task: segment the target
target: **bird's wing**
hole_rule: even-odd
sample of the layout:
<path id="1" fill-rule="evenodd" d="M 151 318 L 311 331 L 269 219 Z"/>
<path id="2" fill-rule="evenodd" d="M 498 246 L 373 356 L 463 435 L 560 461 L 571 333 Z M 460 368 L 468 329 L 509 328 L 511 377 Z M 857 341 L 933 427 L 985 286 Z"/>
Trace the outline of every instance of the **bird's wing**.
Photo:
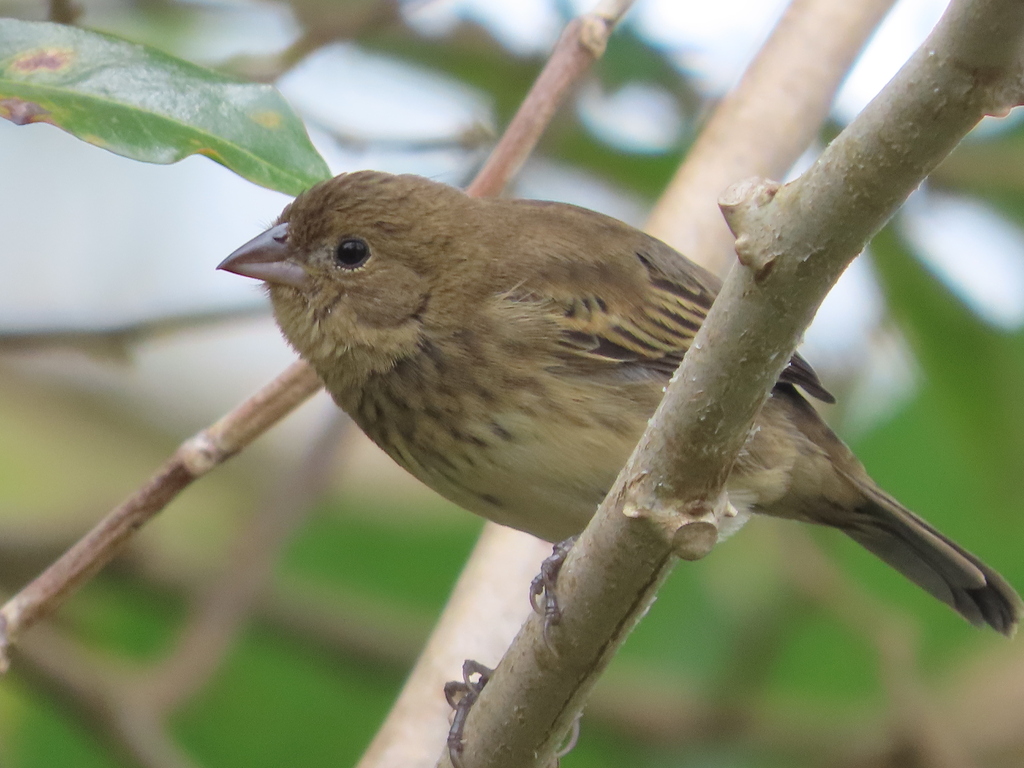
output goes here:
<path id="1" fill-rule="evenodd" d="M 560 290 L 549 282 L 545 301 L 550 307 L 549 315 L 561 329 L 556 356 L 568 369 L 591 375 L 617 373 L 630 378 L 653 376 L 668 379 L 679 365 L 717 294 L 717 279 L 702 270 L 675 270 L 671 277 L 642 252 L 636 255 L 644 268 L 635 291 L 617 291 L 617 301 L 593 292 Z M 780 382 L 799 386 L 815 398 L 831 404 L 835 399 L 822 385 L 813 369 L 801 356 L 795 354 L 780 377 Z M 632 296 L 632 300 L 623 300 L 623 294 Z"/>

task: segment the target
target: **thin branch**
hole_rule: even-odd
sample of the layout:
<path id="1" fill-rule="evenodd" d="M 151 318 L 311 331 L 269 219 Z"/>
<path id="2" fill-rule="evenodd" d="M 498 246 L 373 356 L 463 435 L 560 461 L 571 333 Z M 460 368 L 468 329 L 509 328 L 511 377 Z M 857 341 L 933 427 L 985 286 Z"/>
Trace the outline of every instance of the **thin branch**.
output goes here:
<path id="1" fill-rule="evenodd" d="M 531 617 L 482 692 L 466 723 L 463 762 L 469 768 L 518 768 L 553 765 L 556 748 L 578 715 L 598 675 L 647 608 L 678 555 L 690 560 L 705 555 L 715 544 L 718 523 L 725 510 L 723 484 L 757 414 L 821 301 L 844 269 L 925 176 L 985 114 L 999 108 L 998 90 L 1010 76 L 1024 22 L 1024 6 L 1015 0 L 954 0 L 929 38 L 892 81 L 801 178 L 784 187 L 757 180 L 738 186 L 723 197 L 722 208 L 735 234 L 742 267 L 733 269 L 628 464 L 564 564 L 559 584 L 563 618 L 552 634 L 553 651 L 545 642 L 541 617 Z M 440 764 L 451 765 L 445 753 Z"/>
<path id="2" fill-rule="evenodd" d="M 291 635 L 298 642 L 323 648 L 335 655 L 392 667 L 402 672 L 410 668 L 421 651 L 436 618 L 431 612 L 396 606 L 373 596 L 337 585 L 325 585 L 285 573 L 268 586 L 257 598 L 252 610 L 253 619 L 276 633 Z M 151 587 L 185 601 L 199 592 L 213 577 L 207 569 L 197 569 L 193 563 L 170 561 L 155 555 L 147 542 L 135 540 L 108 567 L 115 578 L 136 579 Z M 69 537 L 56 534 L 35 539 L 23 537 L 19 529 L 0 526 L 0 596 L 13 583 L 21 583 L 27 574 L 36 574 L 69 547 Z"/>
<path id="3" fill-rule="evenodd" d="M 395 606 L 376 598 L 344 593 L 335 586 L 324 588 L 305 583 L 285 583 L 277 586 L 256 603 L 255 619 L 272 627 L 277 632 L 291 635 L 306 643 L 327 649 L 333 654 L 393 666 L 403 673 L 407 672 L 421 651 L 435 617 Z"/>
<path id="4" fill-rule="evenodd" d="M 170 654 L 153 669 L 144 675 L 139 685 L 147 690 L 146 704 L 159 714 L 167 714 L 196 693 L 216 670 L 262 594 L 266 591 L 282 548 L 304 522 L 328 485 L 342 439 L 352 422 L 339 411 L 331 416 L 298 463 L 279 484 L 235 541 L 223 575 L 203 597 Z"/>
<path id="5" fill-rule="evenodd" d="M 152 708 L 136 706 L 132 674 L 126 667 L 103 661 L 60 634 L 47 623 L 35 627 L 28 643 L 17 649 L 18 671 L 29 680 L 38 684 L 60 703 L 71 710 L 117 754 L 120 763 L 139 768 L 197 768 L 196 764 L 177 746 Z"/>
<path id="6" fill-rule="evenodd" d="M 201 688 L 216 669 L 266 587 L 283 544 L 303 521 L 327 483 L 342 436 L 351 422 L 339 412 L 311 443 L 310 448 L 235 542 L 235 550 L 222 576 L 206 594 L 171 652 L 155 665 L 130 671 L 89 658 L 48 626 L 39 627 L 18 658 L 29 662 L 38 679 L 42 677 L 47 687 L 73 706 L 82 718 L 96 724 L 113 748 L 143 768 L 192 768 L 192 763 L 169 738 L 164 724 L 168 715 Z"/>
<path id="7" fill-rule="evenodd" d="M 890 751 L 894 748 L 910 763 L 921 768 L 969 768 L 974 765 L 960 740 L 943 725 L 934 698 L 924 691 L 918 675 L 917 630 L 907 618 L 888 609 L 846 578 L 826 557 L 805 530 L 787 531 L 787 549 L 790 555 L 783 560 L 792 585 L 822 609 L 837 617 L 852 633 L 865 639 L 874 649 L 878 658 L 880 679 L 889 699 L 889 726 L 892 743 L 884 747 Z M 869 750 L 867 758 L 853 760 L 851 764 L 876 765 L 881 760 L 877 750 Z"/>
<path id="8" fill-rule="evenodd" d="M 981 192 L 981 191 L 1019 193 L 1024 187 L 1024 147 L 1019 147 L 1015 141 L 996 141 L 992 142 L 972 142 L 961 145 L 936 168 L 930 179 L 931 184 L 950 188 L 956 191 Z"/>
<path id="9" fill-rule="evenodd" d="M 603 54 L 609 37 L 615 25 L 631 6 L 633 0 L 605 0 L 592 12 L 573 19 L 566 27 L 559 39 L 548 61 L 483 167 L 466 191 L 469 195 L 484 197 L 499 195 L 507 183 L 518 171 L 529 156 L 560 105 L 592 64 Z"/>
<path id="10" fill-rule="evenodd" d="M 204 685 L 220 662 L 266 588 L 282 546 L 303 521 L 326 486 L 344 432 L 352 423 L 338 411 L 311 443 L 308 451 L 286 477 L 238 538 L 222 577 L 208 590 L 170 653 L 155 665 L 130 672 L 87 657 L 48 627 L 38 628 L 19 659 L 29 664 L 37 679 L 107 737 L 107 742 L 130 762 L 145 768 L 192 768 L 192 763 L 179 751 L 163 725 L 168 715 Z"/>
<path id="11" fill-rule="evenodd" d="M 306 116 L 305 121 L 307 127 L 315 127 L 326 134 L 337 143 L 350 149 L 364 151 L 368 149 L 398 151 L 411 153 L 444 150 L 463 150 L 468 152 L 480 150 L 494 142 L 495 134 L 490 125 L 480 121 L 475 121 L 457 133 L 444 136 L 425 138 L 405 138 L 379 137 L 349 133 L 318 120 Z"/>
<path id="12" fill-rule="evenodd" d="M 648 220 L 647 231 L 716 273 L 723 274 L 733 260 L 733 237 L 718 212 L 718 196 L 732 183 L 751 176 L 781 178 L 811 143 L 828 114 L 835 92 L 875 27 L 892 6 L 895 0 L 861 0 L 843 3 L 832 0 L 794 0 L 735 88 L 719 103 Z"/>
<path id="13" fill-rule="evenodd" d="M 64 348 L 77 349 L 104 357 L 127 358 L 133 346 L 143 341 L 191 330 L 202 326 L 268 315 L 266 304 L 253 304 L 234 308 L 175 314 L 145 319 L 138 322 L 88 328 L 41 328 L 0 331 L 0 352 L 17 351 L 32 351 L 48 348 Z"/>
<path id="14" fill-rule="evenodd" d="M 189 484 L 238 452 L 318 390 L 322 384 L 310 367 L 298 361 L 289 367 L 283 374 L 215 423 L 186 440 L 150 480 L 110 513 L 51 566 L 0 608 L 0 672 L 7 668 L 7 650 L 27 628 L 52 611 L 70 594 L 113 558 L 134 533 L 167 505 Z"/>
<path id="15" fill-rule="evenodd" d="M 400 4 L 395 0 L 375 0 L 371 2 L 349 3 L 324 3 L 317 0 L 290 0 L 290 4 L 303 30 L 302 36 L 283 51 L 269 56 L 249 55 L 235 56 L 221 67 L 235 75 L 251 81 L 271 83 L 319 48 L 337 40 L 348 40 L 380 30 L 401 22 Z"/>

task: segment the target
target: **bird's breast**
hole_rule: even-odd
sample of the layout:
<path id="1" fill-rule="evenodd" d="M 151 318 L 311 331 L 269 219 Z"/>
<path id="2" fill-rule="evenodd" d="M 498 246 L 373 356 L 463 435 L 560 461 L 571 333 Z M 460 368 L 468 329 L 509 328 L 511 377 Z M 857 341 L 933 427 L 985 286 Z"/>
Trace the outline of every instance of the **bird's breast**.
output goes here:
<path id="1" fill-rule="evenodd" d="M 341 391 L 327 383 L 338 403 L 376 444 L 413 475 L 447 499 L 483 517 L 551 541 L 561 540 L 582 530 L 610 488 L 656 408 L 662 387 L 640 382 L 614 384 L 538 370 L 530 374 L 477 357 L 474 365 L 453 365 L 449 355 L 430 349 Z M 740 512 L 756 511 L 785 494 L 794 460 L 783 441 L 767 440 L 761 429 L 782 418 L 770 400 L 728 481 L 729 497 Z"/>
<path id="2" fill-rule="evenodd" d="M 581 531 L 607 492 L 640 435 L 653 406 L 594 385 L 553 376 L 532 376 L 485 364 L 456 369 L 441 363 L 436 353 L 423 359 L 403 361 L 390 371 L 370 377 L 359 390 L 334 396 L 366 434 L 399 464 L 444 497 L 481 516 L 554 542 Z"/>

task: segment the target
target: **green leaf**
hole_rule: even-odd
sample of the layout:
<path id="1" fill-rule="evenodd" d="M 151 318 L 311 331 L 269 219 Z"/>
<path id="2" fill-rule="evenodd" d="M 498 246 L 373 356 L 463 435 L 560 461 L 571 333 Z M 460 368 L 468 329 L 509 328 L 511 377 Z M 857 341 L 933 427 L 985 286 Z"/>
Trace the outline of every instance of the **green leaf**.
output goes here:
<path id="1" fill-rule="evenodd" d="M 313 147 L 300 120 L 273 86 L 237 81 L 155 50 L 99 33 L 56 24 L 0 19 L 0 116 L 19 125 L 48 122 L 92 144 L 133 159 L 155 163 L 173 163 L 193 154 L 203 154 L 255 183 L 294 195 L 331 175 L 326 164 Z"/>

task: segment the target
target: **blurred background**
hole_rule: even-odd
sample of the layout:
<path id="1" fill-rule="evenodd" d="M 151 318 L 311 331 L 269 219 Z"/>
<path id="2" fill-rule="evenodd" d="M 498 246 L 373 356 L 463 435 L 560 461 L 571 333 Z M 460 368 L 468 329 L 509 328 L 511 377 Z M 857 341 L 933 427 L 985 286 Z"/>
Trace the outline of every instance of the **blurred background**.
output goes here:
<path id="1" fill-rule="evenodd" d="M 333 405 L 321 394 L 239 458 L 194 485 L 50 623 L 28 637 L 11 675 L 0 680 L 0 765 L 164 768 L 354 764 L 384 716 L 479 532 L 480 521 L 431 494 L 335 417 Z M 172 166 L 146 165 L 109 154 L 46 125 L 0 123 L 0 593 L 11 595 L 153 471 L 179 442 L 242 400 L 292 361 L 256 284 L 213 269 L 228 253 L 271 223 L 287 200 L 197 156 Z M 604 679 L 583 721 L 581 743 L 562 766 L 809 767 L 995 767 L 1024 765 L 1024 649 L 971 626 L 837 534 L 757 519 L 702 562 L 681 564 Z M 841 402 L 826 415 L 883 486 L 1024 590 L 1024 126 L 1015 114 L 986 121 L 961 145 L 845 274 L 810 329 L 802 350 Z M 364 168 L 417 173 L 459 186 L 468 182 L 525 94 L 567 18 L 590 8 L 583 0 L 289 0 L 76 0 L 75 21 L 244 78 L 274 82 L 306 122 L 311 137 L 335 173 Z M 570 104 L 561 111 L 513 189 L 514 195 L 575 202 L 639 225 L 685 154 L 707 112 L 739 75 L 784 8 L 779 0 L 639 0 Z M 900 0 L 866 49 L 838 96 L 823 142 L 862 108 L 919 44 L 945 9 L 942 0 Z M 45 20 L 51 4 L 40 0 L 0 0 L 0 16 Z"/>

